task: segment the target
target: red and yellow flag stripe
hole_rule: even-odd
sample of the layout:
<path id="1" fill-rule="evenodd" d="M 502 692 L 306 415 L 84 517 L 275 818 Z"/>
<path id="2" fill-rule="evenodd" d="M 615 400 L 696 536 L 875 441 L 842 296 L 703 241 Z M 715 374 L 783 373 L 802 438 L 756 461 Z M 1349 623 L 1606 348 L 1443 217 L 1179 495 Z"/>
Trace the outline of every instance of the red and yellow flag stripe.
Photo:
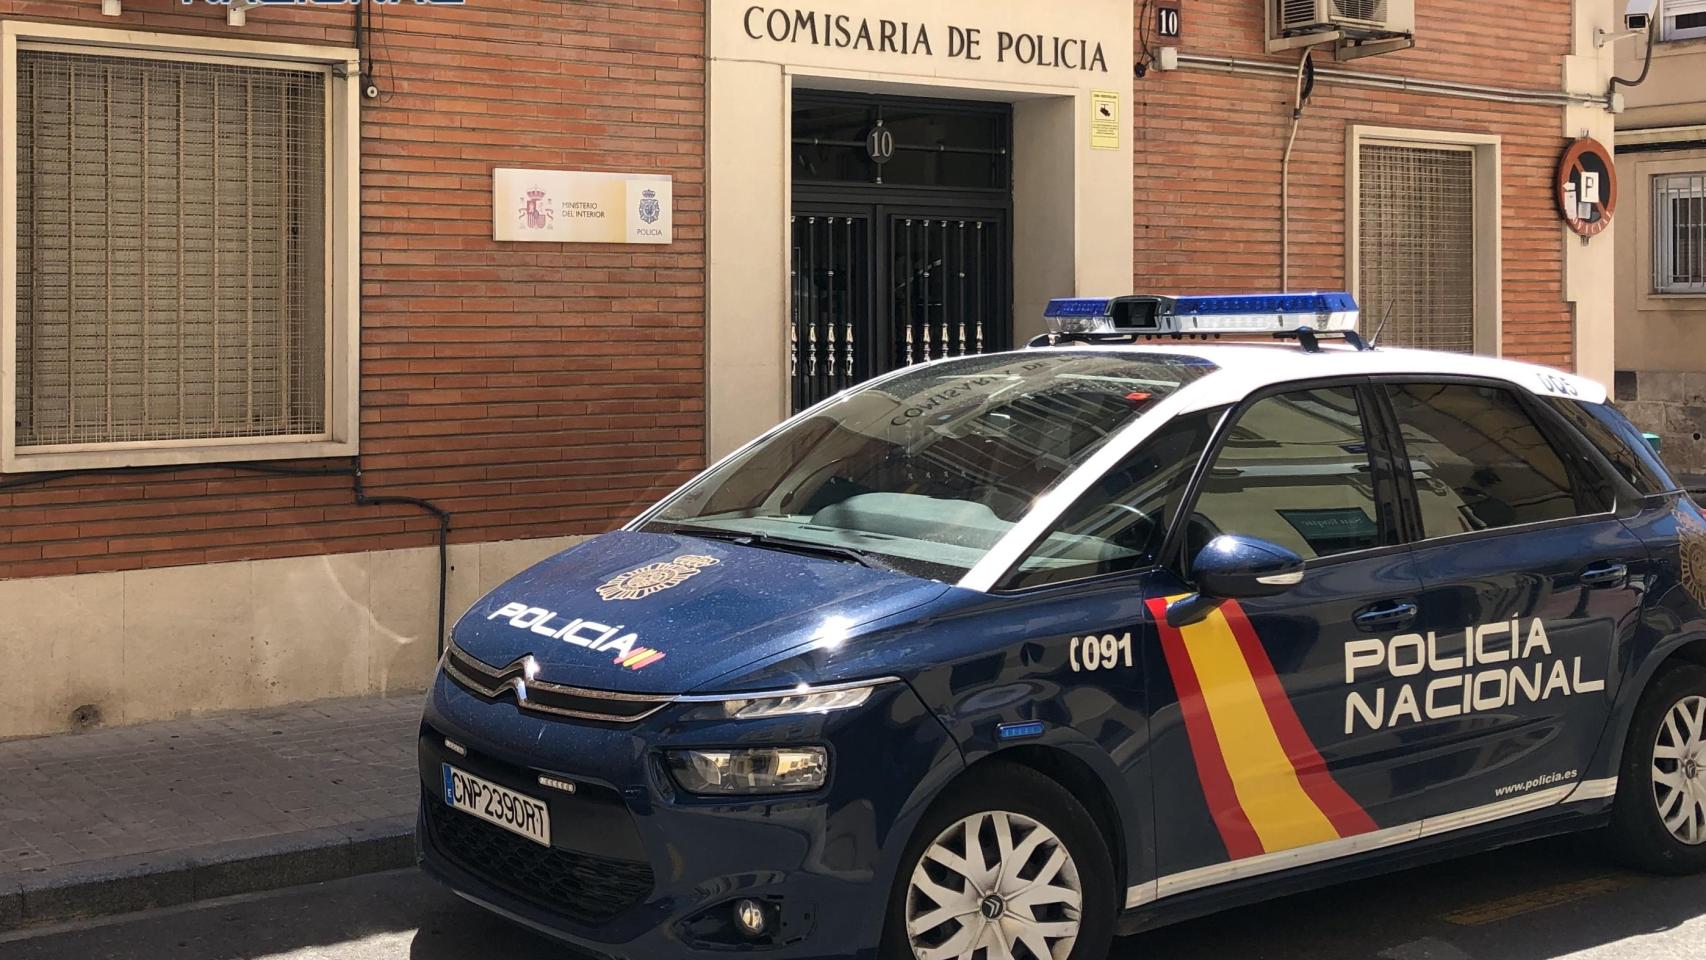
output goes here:
<path id="1" fill-rule="evenodd" d="M 618 665 L 633 670 L 639 670 L 665 658 L 665 653 L 644 647 L 638 647 L 625 654 L 619 654 L 613 662 Z"/>
<path id="2" fill-rule="evenodd" d="M 1377 827 L 1367 813 L 1333 780 L 1283 688 L 1262 643 L 1239 605 L 1229 600 L 1198 623 L 1176 629 L 1166 624 L 1165 609 L 1177 597 L 1148 600 L 1179 699 L 1191 748 L 1212 817 L 1233 860 L 1371 832 Z"/>

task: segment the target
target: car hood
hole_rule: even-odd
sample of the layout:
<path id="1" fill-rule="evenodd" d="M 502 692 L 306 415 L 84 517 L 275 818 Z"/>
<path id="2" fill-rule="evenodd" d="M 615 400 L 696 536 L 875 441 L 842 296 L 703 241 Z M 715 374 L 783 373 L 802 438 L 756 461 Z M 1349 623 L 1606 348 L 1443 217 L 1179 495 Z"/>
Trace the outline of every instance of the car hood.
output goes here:
<path id="1" fill-rule="evenodd" d="M 537 662 L 539 680 L 594 689 L 638 693 L 684 693 L 726 674 L 809 642 L 829 628 L 840 633 L 928 602 L 950 589 L 942 583 L 864 567 L 854 563 L 689 537 L 624 531 L 603 535 L 537 564 L 499 586 L 472 607 L 453 628 L 455 644 L 484 663 L 502 667 L 530 654 Z"/>

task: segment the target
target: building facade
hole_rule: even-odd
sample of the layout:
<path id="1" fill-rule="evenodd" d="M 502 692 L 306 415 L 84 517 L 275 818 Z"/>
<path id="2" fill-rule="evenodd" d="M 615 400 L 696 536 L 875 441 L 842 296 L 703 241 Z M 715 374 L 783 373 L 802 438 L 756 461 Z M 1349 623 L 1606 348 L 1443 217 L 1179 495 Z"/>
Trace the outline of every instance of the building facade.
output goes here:
<path id="1" fill-rule="evenodd" d="M 1552 179 L 1559 154 L 1577 136 L 1611 140 L 1610 51 L 1593 43 L 1611 12 L 1587 0 L 1541 0 L 1518 19 L 1469 0 L 1423 1 L 1400 29 L 1280 29 L 1261 0 L 756 4 L 747 0 L 656 0 L 258 5 L 241 14 L 200 0 L 1 0 L 0 122 L 16 131 L 3 165 L 0 495 L 0 643 L 32 654 L 0 679 L 0 737 L 422 686 L 437 658 L 440 597 L 449 617 L 528 562 L 610 527 L 792 411 L 864 377 L 929 357 L 1016 346 L 1040 329 L 1044 301 L 1069 294 L 1351 288 L 1389 342 L 1505 354 L 1610 378 L 1610 232 L 1583 244 L 1558 219 Z M 637 211 L 656 235 L 642 243 L 495 240 L 603 214 L 559 196 L 555 171 L 600 173 L 669 188 Z M 1321 0 L 1325 19 L 1386 16 L 1387 6 Z"/>
<path id="2" fill-rule="evenodd" d="M 1638 425 L 1660 436 L 1664 455 L 1675 468 L 1694 475 L 1706 475 L 1706 352 L 1696 346 L 1706 329 L 1706 3 L 1699 0 L 1660 0 L 1651 24 L 1651 37 L 1633 37 L 1617 43 L 1617 75 L 1642 81 L 1625 89 L 1626 109 L 1617 117 L 1617 175 L 1627 198 L 1619 215 L 1624 221 L 1617 246 L 1616 334 L 1617 397 Z"/>

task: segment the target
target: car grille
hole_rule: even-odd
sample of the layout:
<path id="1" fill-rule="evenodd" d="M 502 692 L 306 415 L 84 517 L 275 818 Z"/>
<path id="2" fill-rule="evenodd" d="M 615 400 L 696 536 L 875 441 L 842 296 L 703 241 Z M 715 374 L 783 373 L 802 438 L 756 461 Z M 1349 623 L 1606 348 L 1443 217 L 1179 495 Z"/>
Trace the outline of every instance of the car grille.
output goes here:
<path id="1" fill-rule="evenodd" d="M 568 718 L 616 723 L 633 723 L 650 716 L 675 700 L 672 696 L 599 691 L 527 679 L 528 657 L 524 656 L 503 667 L 492 667 L 453 643 L 447 649 L 444 665 L 446 675 L 460 686 L 488 700 L 512 697 L 519 708 Z"/>
<path id="2" fill-rule="evenodd" d="M 650 893 L 655 879 L 648 864 L 600 857 L 542 846 L 449 807 L 428 796 L 425 805 L 427 825 L 435 848 L 458 866 L 507 893 L 584 925 L 606 922 L 642 901 Z"/>

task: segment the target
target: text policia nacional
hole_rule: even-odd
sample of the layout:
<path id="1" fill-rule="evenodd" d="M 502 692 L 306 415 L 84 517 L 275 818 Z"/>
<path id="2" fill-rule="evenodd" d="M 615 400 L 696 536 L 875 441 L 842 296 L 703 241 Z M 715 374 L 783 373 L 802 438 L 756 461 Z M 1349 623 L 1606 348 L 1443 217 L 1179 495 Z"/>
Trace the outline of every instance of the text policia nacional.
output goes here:
<path id="1" fill-rule="evenodd" d="M 1543 621 L 1513 619 L 1464 628 L 1461 645 L 1452 634 L 1440 639 L 1434 632 L 1355 640 L 1344 646 L 1345 684 L 1363 684 L 1363 688 L 1348 692 L 1345 703 L 1345 735 L 1363 728 L 1371 730 L 1500 709 L 1565 696 L 1604 691 L 1604 679 L 1584 679 L 1582 657 L 1555 657 Z M 1404 681 L 1368 690 L 1369 681 Z"/>
<path id="2" fill-rule="evenodd" d="M 958 26 L 937 27 L 934 33 L 926 23 L 787 8 L 770 8 L 756 5 L 746 8 L 742 21 L 746 35 L 753 40 L 895 54 L 937 56 L 973 61 L 992 59 L 997 62 L 1107 73 L 1107 61 L 1100 41 L 1033 33 Z"/>

